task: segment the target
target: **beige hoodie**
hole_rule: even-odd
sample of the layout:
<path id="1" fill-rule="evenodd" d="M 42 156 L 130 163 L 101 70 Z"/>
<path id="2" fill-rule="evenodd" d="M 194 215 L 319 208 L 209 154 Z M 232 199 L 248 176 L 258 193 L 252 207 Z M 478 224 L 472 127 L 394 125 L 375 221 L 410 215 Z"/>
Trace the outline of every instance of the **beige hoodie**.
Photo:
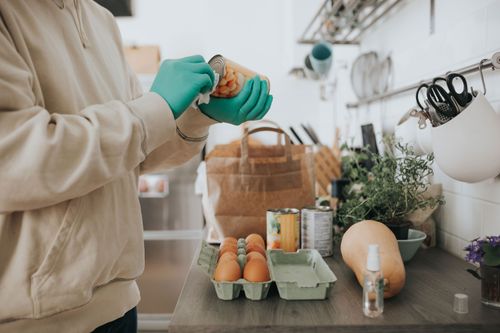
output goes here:
<path id="1" fill-rule="evenodd" d="M 189 109 L 176 122 L 167 104 L 159 95 L 152 93 L 142 94 L 137 79 L 128 69 L 122 51 L 119 31 L 111 14 L 91 0 L 0 0 L 0 328 L 0 332 L 89 332 L 96 327 L 119 317 L 138 303 L 140 296 L 135 280 L 143 272 L 144 258 L 141 217 L 137 193 L 137 178 L 140 172 L 151 172 L 181 164 L 198 153 L 213 121 L 194 109 Z"/>

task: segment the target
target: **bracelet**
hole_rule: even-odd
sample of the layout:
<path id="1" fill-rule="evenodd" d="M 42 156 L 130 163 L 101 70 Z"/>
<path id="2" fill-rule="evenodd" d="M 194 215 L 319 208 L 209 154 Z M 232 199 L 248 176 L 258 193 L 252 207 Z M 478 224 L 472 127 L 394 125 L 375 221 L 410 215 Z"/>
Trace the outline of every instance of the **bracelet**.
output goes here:
<path id="1" fill-rule="evenodd" d="M 187 135 L 182 132 L 178 126 L 176 126 L 176 131 L 179 136 L 184 140 L 190 142 L 202 142 L 208 139 L 208 134 L 202 137 L 194 138 Z"/>

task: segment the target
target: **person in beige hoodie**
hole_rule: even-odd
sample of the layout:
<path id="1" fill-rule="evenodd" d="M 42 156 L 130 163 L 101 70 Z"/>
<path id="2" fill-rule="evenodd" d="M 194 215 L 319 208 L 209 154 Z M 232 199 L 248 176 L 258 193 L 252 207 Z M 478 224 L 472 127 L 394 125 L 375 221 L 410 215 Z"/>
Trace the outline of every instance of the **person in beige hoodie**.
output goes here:
<path id="1" fill-rule="evenodd" d="M 135 76 L 129 69 L 124 58 L 119 31 L 111 14 L 91 0 L 0 0 L 0 332 L 51 332 L 136 332 L 135 307 L 141 298 L 135 279 L 142 273 L 144 265 L 143 231 L 137 191 L 138 175 L 179 165 L 195 156 L 204 145 L 210 125 L 218 121 L 238 122 L 262 118 L 269 108 L 272 99 L 260 81 L 250 82 L 242 96 L 228 101 L 214 100 L 200 110 L 190 104 L 196 96 L 211 89 L 214 83 L 213 72 L 200 56 L 165 61 L 158 72 L 152 91 L 143 93 Z M 229 110 L 238 117 L 228 118 Z"/>

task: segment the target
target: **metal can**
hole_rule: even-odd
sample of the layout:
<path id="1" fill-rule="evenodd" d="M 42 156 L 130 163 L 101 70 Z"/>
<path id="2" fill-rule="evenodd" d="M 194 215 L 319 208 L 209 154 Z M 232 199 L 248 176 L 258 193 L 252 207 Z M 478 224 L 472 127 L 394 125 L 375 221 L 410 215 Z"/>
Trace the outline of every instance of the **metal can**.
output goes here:
<path id="1" fill-rule="evenodd" d="M 324 257 L 333 255 L 333 211 L 331 207 L 324 206 L 320 207 L 307 207 L 301 210 L 301 239 L 302 249 L 316 249 Z"/>
<path id="2" fill-rule="evenodd" d="M 219 80 L 215 89 L 211 95 L 215 97 L 230 98 L 239 94 L 247 80 L 249 80 L 258 75 L 263 80 L 267 81 L 268 85 L 268 93 L 270 88 L 270 83 L 268 78 L 244 67 L 220 55 L 216 55 L 207 62 L 219 77 Z"/>
<path id="3" fill-rule="evenodd" d="M 299 209 L 288 208 L 274 209 L 267 210 L 267 249 L 282 249 L 287 252 L 296 252 L 300 247 L 300 213 Z"/>

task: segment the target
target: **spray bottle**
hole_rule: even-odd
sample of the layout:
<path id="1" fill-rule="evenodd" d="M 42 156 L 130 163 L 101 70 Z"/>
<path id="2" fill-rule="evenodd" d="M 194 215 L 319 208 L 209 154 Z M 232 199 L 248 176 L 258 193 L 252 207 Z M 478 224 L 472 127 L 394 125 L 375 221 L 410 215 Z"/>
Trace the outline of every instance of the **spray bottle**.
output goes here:
<path id="1" fill-rule="evenodd" d="M 384 289 L 384 282 L 383 275 L 380 269 L 380 263 L 379 246 L 376 244 L 370 244 L 368 247 L 368 252 L 366 268 L 364 273 L 363 296 L 363 311 L 365 316 L 373 318 L 377 317 L 383 313 Z"/>

